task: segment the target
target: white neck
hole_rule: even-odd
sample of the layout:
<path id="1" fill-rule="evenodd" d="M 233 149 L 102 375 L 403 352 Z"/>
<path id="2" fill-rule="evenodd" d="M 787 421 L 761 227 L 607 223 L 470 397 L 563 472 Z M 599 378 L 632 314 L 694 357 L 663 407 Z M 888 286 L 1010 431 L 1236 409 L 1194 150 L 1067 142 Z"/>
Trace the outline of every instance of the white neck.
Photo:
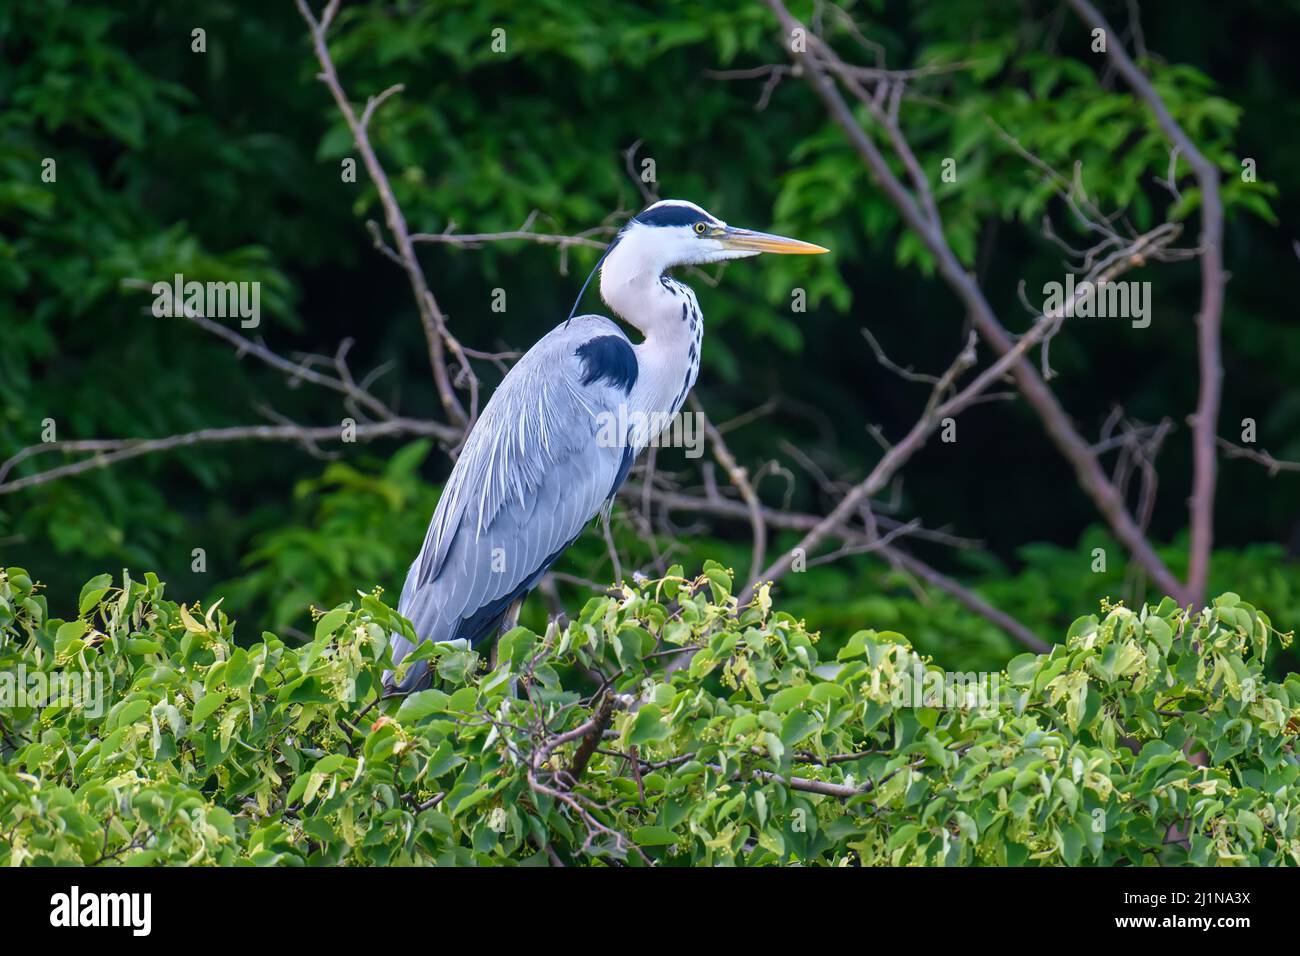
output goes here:
<path id="1" fill-rule="evenodd" d="M 600 277 L 600 296 L 620 318 L 639 329 L 647 339 L 654 338 L 657 331 L 673 329 L 671 310 L 675 301 L 679 319 L 681 304 L 659 280 L 672 264 L 662 260 L 664 251 L 645 230 L 633 229 L 621 235 L 602 263 Z"/>
<path id="2" fill-rule="evenodd" d="M 662 275 L 668 265 L 648 261 L 645 251 L 627 237 L 610 252 L 602 266 L 600 286 L 602 298 L 618 316 L 638 329 L 644 335 L 644 341 L 634 346 L 638 363 L 638 379 L 629 400 L 633 410 L 648 413 L 676 413 L 698 376 L 703 329 L 703 320 L 695 295 L 686 285 Z"/>

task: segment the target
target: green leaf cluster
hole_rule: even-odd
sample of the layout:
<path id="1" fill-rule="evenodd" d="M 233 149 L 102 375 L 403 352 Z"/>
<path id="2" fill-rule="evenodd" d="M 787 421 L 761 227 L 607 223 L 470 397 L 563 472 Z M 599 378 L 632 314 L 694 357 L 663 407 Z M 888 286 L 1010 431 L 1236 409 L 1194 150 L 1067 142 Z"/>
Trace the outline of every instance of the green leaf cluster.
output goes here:
<path id="1" fill-rule="evenodd" d="M 93 578 L 81 592 L 75 620 L 50 618 L 42 589 L 20 567 L 0 570 L 0 673 L 55 682 L 60 674 L 100 675 L 97 699 L 4 700 L 0 775 L 0 864 L 254 864 L 667 865 L 1300 864 L 1300 676 L 1270 681 L 1262 668 L 1271 648 L 1289 641 L 1263 612 L 1229 592 L 1204 609 L 1183 610 L 1169 600 L 1137 609 L 1111 604 L 1077 620 L 1050 654 L 1016 656 L 996 675 L 945 675 L 896 631 L 859 629 L 832 652 L 793 615 L 773 608 L 767 587 L 741 606 L 729 570 L 709 561 L 697 577 L 673 567 L 667 576 L 590 599 L 568 626 L 508 632 L 489 659 L 470 649 L 424 643 L 415 654 L 432 664 L 434 686 L 400 700 L 378 696 L 392 633 L 411 635 L 410 625 L 370 592 L 319 615 L 311 638 L 293 643 L 269 633 L 242 644 L 220 606 L 190 607 L 168 600 L 156 575 Z M 904 691 L 916 677 L 951 691 L 937 697 Z"/>

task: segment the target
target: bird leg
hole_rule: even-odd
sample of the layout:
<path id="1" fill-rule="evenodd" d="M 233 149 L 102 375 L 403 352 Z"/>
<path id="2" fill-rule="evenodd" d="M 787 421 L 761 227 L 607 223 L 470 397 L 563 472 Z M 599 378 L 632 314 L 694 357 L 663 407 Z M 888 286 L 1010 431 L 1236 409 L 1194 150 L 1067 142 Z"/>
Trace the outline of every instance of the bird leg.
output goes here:
<path id="1" fill-rule="evenodd" d="M 500 634 L 503 635 L 517 626 L 524 598 L 522 595 L 518 598 L 508 607 L 503 620 Z"/>
<path id="2" fill-rule="evenodd" d="M 522 596 L 511 603 L 505 613 L 497 633 L 498 640 L 502 636 L 517 626 L 519 616 L 524 598 Z M 495 669 L 497 665 L 497 642 L 494 642 L 490 654 L 490 669 Z"/>

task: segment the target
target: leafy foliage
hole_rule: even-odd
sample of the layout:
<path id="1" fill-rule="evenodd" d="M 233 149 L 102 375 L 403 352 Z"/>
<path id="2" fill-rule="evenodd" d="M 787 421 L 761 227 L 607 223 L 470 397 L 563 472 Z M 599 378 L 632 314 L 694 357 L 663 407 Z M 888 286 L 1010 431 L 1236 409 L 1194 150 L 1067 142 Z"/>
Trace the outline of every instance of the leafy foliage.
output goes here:
<path id="1" fill-rule="evenodd" d="M 832 654 L 796 617 L 772 609 L 766 590 L 738 608 L 728 571 L 712 562 L 694 579 L 680 574 L 590 600 L 571 625 L 539 635 L 520 627 L 501 638 L 492 666 L 470 649 L 425 645 L 416 653 L 436 661 L 436 686 L 398 701 L 376 698 L 391 632 L 410 628 L 374 594 L 364 594 L 319 616 L 312 639 L 294 646 L 267 632 L 249 648 L 235 645 L 233 624 L 217 605 L 204 610 L 167 600 L 155 575 L 114 585 L 106 574 L 85 585 L 75 620 L 50 618 L 42 590 L 18 567 L 0 572 L 0 660 L 6 673 L 103 675 L 103 708 L 67 701 L 5 707 L 0 785 L 0 864 L 213 863 L 708 864 L 1300 864 L 1300 676 L 1268 681 L 1262 663 L 1280 639 L 1266 614 L 1229 593 L 1195 614 L 1165 602 L 1135 610 L 1117 605 L 1078 619 L 1050 655 L 1021 655 L 982 685 L 960 674 L 945 696 L 930 697 L 930 682 L 947 680 L 894 631 L 861 629 Z"/>

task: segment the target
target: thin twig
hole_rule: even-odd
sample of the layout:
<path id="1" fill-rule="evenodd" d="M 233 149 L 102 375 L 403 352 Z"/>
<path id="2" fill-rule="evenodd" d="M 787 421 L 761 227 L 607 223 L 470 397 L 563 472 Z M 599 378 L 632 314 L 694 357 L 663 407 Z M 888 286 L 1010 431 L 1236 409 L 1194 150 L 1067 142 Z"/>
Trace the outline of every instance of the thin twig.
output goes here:
<path id="1" fill-rule="evenodd" d="M 344 428 L 340 425 L 320 426 L 302 426 L 293 424 L 209 428 L 153 439 L 89 440 L 58 441 L 28 446 L 0 465 L 0 496 L 152 453 L 203 444 L 221 444 L 246 441 L 289 441 L 308 444 L 320 441 L 342 441 Z M 441 423 L 394 417 L 382 422 L 356 424 L 352 433 L 359 439 L 415 435 L 442 437 L 446 428 Z M 90 457 L 9 481 L 4 480 L 15 465 L 26 459 L 50 452 L 94 453 Z"/>
<path id="2" fill-rule="evenodd" d="M 721 467 L 727 472 L 729 479 L 741 496 L 748 510 L 752 529 L 751 562 L 747 583 L 753 585 L 763 567 L 766 553 L 767 530 L 763 515 L 762 505 L 745 469 L 740 466 L 730 451 L 721 433 L 711 422 L 697 398 L 692 394 L 689 399 L 693 411 L 700 416 L 714 455 Z"/>

